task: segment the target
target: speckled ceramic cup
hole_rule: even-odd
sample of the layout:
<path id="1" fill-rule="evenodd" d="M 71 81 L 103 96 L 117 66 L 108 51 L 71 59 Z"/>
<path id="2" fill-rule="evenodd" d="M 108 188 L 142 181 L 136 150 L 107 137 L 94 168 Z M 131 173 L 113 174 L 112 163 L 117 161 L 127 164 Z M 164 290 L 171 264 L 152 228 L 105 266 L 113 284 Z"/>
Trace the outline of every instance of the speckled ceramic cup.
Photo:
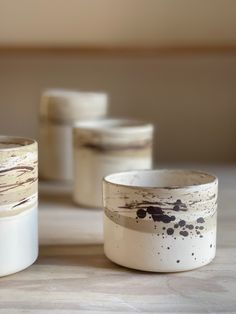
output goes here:
<path id="1" fill-rule="evenodd" d="M 128 170 L 137 169 L 150 169 L 152 165 L 152 148 L 153 126 L 150 124 L 134 120 L 120 119 L 102 119 L 95 121 L 90 121 L 78 123 L 74 129 L 74 172 L 75 176 L 74 183 L 74 201 L 79 204 L 88 207 L 102 207 L 102 181 L 103 177 L 111 173 Z"/>
<path id="2" fill-rule="evenodd" d="M 146 171 L 135 171 L 112 174 L 106 177 L 103 182 L 104 222 L 104 246 L 106 256 L 115 263 L 128 267 L 141 270 L 159 272 L 173 272 L 191 270 L 207 264 L 214 259 L 216 247 L 216 219 L 218 184 L 217 178 L 209 174 L 197 171 L 179 170 L 148 170 Z"/>
<path id="3" fill-rule="evenodd" d="M 34 140 L 12 137 L 0 136 L 0 277 L 17 272 L 31 265 L 36 259 L 38 255 L 38 221 L 37 217 L 38 195 L 38 163 L 37 144 Z"/>
<path id="4" fill-rule="evenodd" d="M 40 147 L 39 153 L 40 167 L 40 177 L 48 180 L 69 181 L 73 181 L 73 157 L 72 134 L 72 128 L 78 121 L 90 119 L 96 119 L 104 117 L 107 113 L 108 101 L 108 96 L 104 93 L 97 93 L 74 91 L 58 89 L 50 89 L 45 91 L 42 95 L 40 107 L 40 139 L 39 143 Z"/>

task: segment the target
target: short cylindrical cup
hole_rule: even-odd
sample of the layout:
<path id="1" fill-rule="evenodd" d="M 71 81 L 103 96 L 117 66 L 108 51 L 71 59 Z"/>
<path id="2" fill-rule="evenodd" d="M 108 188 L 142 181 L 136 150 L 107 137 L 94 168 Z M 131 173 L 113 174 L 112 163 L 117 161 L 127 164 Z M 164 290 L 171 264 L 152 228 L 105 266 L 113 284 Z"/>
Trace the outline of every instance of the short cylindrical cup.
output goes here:
<path id="1" fill-rule="evenodd" d="M 102 207 L 102 178 L 107 175 L 115 172 L 136 169 L 150 169 L 152 165 L 152 147 L 153 125 L 142 122 L 133 120 L 121 119 L 105 119 L 98 121 L 90 121 L 78 123 L 74 129 L 74 172 L 75 176 L 74 185 L 74 201 L 79 204 L 89 207 Z"/>
<path id="2" fill-rule="evenodd" d="M 34 140 L 14 137 L 0 136 L 0 276 L 11 274 L 24 269 L 32 264 L 36 259 L 38 255 L 38 220 L 37 216 L 38 198 L 38 159 L 37 144 Z"/>
<path id="3" fill-rule="evenodd" d="M 173 272 L 191 270 L 207 264 L 214 258 L 216 247 L 216 225 L 218 181 L 215 176 L 203 172 L 183 170 L 152 170 L 148 171 L 136 171 L 113 174 L 106 177 L 103 182 L 104 216 L 104 247 L 106 256 L 112 261 L 123 266 L 140 270 L 159 272 Z"/>
<path id="4" fill-rule="evenodd" d="M 105 93 L 95 93 L 74 91 L 55 89 L 50 89 L 45 92 L 42 95 L 40 107 L 40 139 L 39 143 L 40 147 L 39 153 L 40 165 L 40 177 L 44 179 L 71 181 L 73 178 L 73 159 L 72 136 L 72 128 L 75 123 L 82 120 L 102 118 L 107 114 L 108 98 Z"/>

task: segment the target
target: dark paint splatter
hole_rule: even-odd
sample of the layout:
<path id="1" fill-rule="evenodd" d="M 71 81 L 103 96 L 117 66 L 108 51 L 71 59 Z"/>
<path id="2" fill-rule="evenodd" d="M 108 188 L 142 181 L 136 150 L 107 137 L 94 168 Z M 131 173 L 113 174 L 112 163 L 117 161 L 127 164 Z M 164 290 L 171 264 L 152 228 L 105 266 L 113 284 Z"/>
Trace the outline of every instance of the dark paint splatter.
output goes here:
<path id="1" fill-rule="evenodd" d="M 185 226 L 186 222 L 184 220 L 180 220 L 179 223 L 180 228 L 181 227 Z"/>
<path id="2" fill-rule="evenodd" d="M 27 166 L 15 166 L 17 167 L 13 167 L 8 169 L 0 170 L 0 173 L 4 173 L 7 172 L 14 170 L 26 170 L 33 171 L 34 169 L 33 167 Z"/>
<path id="3" fill-rule="evenodd" d="M 176 204 L 173 208 L 174 211 L 179 211 L 180 209 L 181 208 L 177 205 Z"/>
<path id="4" fill-rule="evenodd" d="M 14 208 L 23 204 L 27 202 L 28 202 L 27 198 L 26 200 L 24 200 L 17 204 L 12 207 L 13 208 Z"/>
<path id="5" fill-rule="evenodd" d="M 197 219 L 197 223 L 204 223 L 205 221 L 203 217 L 201 217 Z"/>
<path id="6" fill-rule="evenodd" d="M 143 209 L 139 209 L 139 211 L 138 209 L 136 213 L 138 217 L 142 219 L 146 217 L 146 211 Z"/>
<path id="7" fill-rule="evenodd" d="M 172 228 L 168 228 L 167 230 L 167 234 L 170 235 L 172 235 L 174 233 L 174 229 Z"/>
<path id="8" fill-rule="evenodd" d="M 186 231 L 180 231 L 179 234 L 185 237 L 186 237 L 190 234 Z"/>
<path id="9" fill-rule="evenodd" d="M 155 214 L 159 215 L 163 214 L 163 211 L 160 207 L 150 206 L 148 207 L 147 208 L 147 212 L 151 215 L 157 215 Z"/>
<path id="10" fill-rule="evenodd" d="M 192 225 L 186 225 L 186 228 L 190 230 L 194 229 L 194 226 Z"/>
<path id="11" fill-rule="evenodd" d="M 170 216 L 163 214 L 161 215 L 152 215 L 153 220 L 156 221 L 162 222 L 165 223 L 170 223 L 170 222 L 175 220 L 175 217 L 174 216 Z"/>

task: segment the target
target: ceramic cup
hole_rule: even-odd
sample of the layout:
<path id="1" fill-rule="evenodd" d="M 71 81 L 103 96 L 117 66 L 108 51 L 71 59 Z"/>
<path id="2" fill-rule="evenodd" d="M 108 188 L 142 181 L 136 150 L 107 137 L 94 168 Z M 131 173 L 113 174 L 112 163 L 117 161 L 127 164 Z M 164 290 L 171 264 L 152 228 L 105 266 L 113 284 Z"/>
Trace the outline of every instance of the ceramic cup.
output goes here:
<path id="1" fill-rule="evenodd" d="M 140 270 L 159 272 L 173 272 L 191 270 L 207 264 L 214 258 L 216 247 L 216 219 L 218 184 L 217 178 L 209 174 L 197 171 L 179 170 L 151 170 L 149 171 L 135 171 L 112 174 L 106 177 L 103 182 L 104 216 L 104 246 L 106 256 L 112 261 L 123 266 Z"/>
<path id="2" fill-rule="evenodd" d="M 153 126 L 139 121 L 123 119 L 103 119 L 98 121 L 90 121 L 78 123 L 74 129 L 74 171 L 75 175 L 74 186 L 74 201 L 79 204 L 89 207 L 102 207 L 102 178 L 108 174 L 120 171 L 136 169 L 150 169 L 152 165 L 152 148 Z"/>
<path id="3" fill-rule="evenodd" d="M 38 255 L 38 221 L 37 217 L 38 195 L 38 167 L 37 144 L 34 140 L 19 138 L 0 136 L 0 276 L 11 274 L 24 269 L 32 264 L 36 259 Z"/>
<path id="4" fill-rule="evenodd" d="M 108 101 L 107 95 L 103 93 L 94 93 L 74 91 L 55 89 L 49 89 L 42 94 L 40 109 L 40 139 L 39 143 L 40 147 L 39 153 L 40 165 L 40 177 L 44 179 L 72 181 L 73 177 L 73 159 L 72 136 L 72 128 L 75 123 L 82 120 L 93 119 L 104 117 L 107 113 Z"/>

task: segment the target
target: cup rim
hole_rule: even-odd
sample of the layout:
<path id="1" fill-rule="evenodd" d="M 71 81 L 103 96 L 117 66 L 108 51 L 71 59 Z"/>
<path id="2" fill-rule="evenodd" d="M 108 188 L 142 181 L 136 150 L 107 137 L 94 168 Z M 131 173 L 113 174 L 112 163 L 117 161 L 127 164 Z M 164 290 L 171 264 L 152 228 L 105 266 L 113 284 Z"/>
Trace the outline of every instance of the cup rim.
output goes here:
<path id="1" fill-rule="evenodd" d="M 89 120 L 80 121 L 76 123 L 73 127 L 74 130 L 81 130 L 96 131 L 100 133 L 106 133 L 125 132 L 129 133 L 133 132 L 135 133 L 139 131 L 143 132 L 144 131 L 148 131 L 152 132 L 154 128 L 154 125 L 150 122 L 145 121 L 137 119 L 127 118 L 114 118 L 110 117 L 112 118 L 105 118 Z"/>
<path id="2" fill-rule="evenodd" d="M 11 151 L 19 150 L 29 146 L 37 144 L 37 141 L 31 138 L 22 137 L 14 136 L 0 135 L 0 144 L 14 144 L 17 146 L 5 147 L 0 147 L 0 152 Z"/>
<path id="3" fill-rule="evenodd" d="M 68 98 L 76 96 L 76 97 L 81 96 L 107 96 L 107 94 L 105 91 L 101 90 L 88 91 L 84 90 L 74 89 L 70 89 L 55 87 L 56 88 L 51 87 L 53 88 L 47 88 L 42 91 L 42 95 L 40 96 L 44 97 L 44 96 L 52 98 L 60 98 L 60 97 L 64 98 Z"/>
<path id="4" fill-rule="evenodd" d="M 139 170 L 126 171 L 114 173 L 108 175 L 103 178 L 103 183 L 104 183 L 115 186 L 123 187 L 131 189 L 144 190 L 176 190 L 193 188 L 210 185 L 214 183 L 218 183 L 218 177 L 210 173 L 204 171 L 188 169 L 145 169 L 141 170 L 137 169 Z M 171 185 L 165 186 L 143 185 L 132 185 L 113 182 L 111 181 L 112 177 L 116 176 L 141 174 L 142 173 L 154 173 L 154 172 L 158 173 L 165 172 L 172 173 L 181 172 L 187 174 L 194 174 L 203 175 L 209 177 L 209 181 L 201 183 L 185 185 Z"/>

